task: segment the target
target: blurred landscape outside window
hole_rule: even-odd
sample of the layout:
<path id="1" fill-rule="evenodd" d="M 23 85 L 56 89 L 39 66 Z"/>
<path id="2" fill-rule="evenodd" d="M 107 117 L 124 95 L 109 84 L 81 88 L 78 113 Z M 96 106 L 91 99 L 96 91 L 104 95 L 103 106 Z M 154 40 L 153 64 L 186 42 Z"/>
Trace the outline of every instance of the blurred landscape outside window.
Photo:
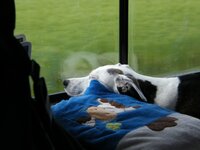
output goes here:
<path id="1" fill-rule="evenodd" d="M 143 74 L 149 75 L 160 76 L 167 76 L 190 72 L 195 71 L 200 69 L 200 62 L 199 58 L 200 54 L 200 21 L 199 17 L 200 11 L 199 7 L 200 5 L 200 1 L 196 0 L 129 0 L 129 64 L 137 71 Z"/>
<path id="2" fill-rule="evenodd" d="M 93 69 L 102 65 L 118 63 L 119 27 L 119 4 L 118 0 L 41 0 L 16 0 L 16 26 L 15 35 L 21 34 L 25 34 L 27 40 L 32 43 L 32 59 L 36 60 L 41 65 L 41 75 L 45 78 L 47 85 L 48 93 L 53 93 L 64 90 L 62 82 L 64 78 L 84 76 L 88 74 Z"/>
<path id="3" fill-rule="evenodd" d="M 41 67 L 41 73 L 45 78 L 47 85 L 48 93 L 63 91 L 62 81 L 64 78 L 86 76 L 92 69 L 102 65 L 118 63 L 119 59 L 119 0 L 74 0 L 70 1 L 62 0 L 16 0 L 16 27 L 15 34 L 25 34 L 27 38 L 32 44 L 32 52 L 31 57 L 39 63 Z M 129 0 L 129 65 L 138 72 L 143 74 L 157 76 L 168 76 L 186 72 L 195 71 L 200 69 L 200 63 L 199 59 L 200 53 L 200 22 L 199 18 L 200 10 L 200 1 L 196 0 Z"/>

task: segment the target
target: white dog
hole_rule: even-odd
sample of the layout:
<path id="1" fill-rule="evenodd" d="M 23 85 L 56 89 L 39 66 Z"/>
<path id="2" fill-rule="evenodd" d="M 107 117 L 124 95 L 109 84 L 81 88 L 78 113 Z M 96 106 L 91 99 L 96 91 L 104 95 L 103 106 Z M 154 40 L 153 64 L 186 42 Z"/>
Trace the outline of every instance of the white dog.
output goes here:
<path id="1" fill-rule="evenodd" d="M 65 88 L 66 93 L 70 96 L 75 96 L 83 94 L 89 85 L 90 81 L 94 79 L 99 81 L 101 83 L 108 89 L 116 93 L 125 94 L 133 97 L 139 100 L 142 100 L 150 103 L 154 103 L 159 105 L 159 106 L 167 108 L 183 113 L 199 118 L 200 118 L 200 72 L 187 74 L 174 77 L 170 77 L 166 78 L 162 77 L 161 78 L 142 75 L 137 73 L 127 65 L 117 64 L 115 65 L 108 65 L 102 66 L 94 70 L 87 76 L 79 78 L 70 78 L 63 81 Z"/>

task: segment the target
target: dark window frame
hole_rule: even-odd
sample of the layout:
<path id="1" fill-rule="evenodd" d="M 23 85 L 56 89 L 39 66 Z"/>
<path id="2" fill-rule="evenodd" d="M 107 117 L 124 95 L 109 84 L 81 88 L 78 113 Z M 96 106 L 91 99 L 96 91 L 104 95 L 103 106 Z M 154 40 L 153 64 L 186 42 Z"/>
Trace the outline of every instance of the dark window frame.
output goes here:
<path id="1" fill-rule="evenodd" d="M 119 0 L 119 62 L 123 64 L 128 64 L 128 9 L 129 5 L 128 0 Z"/>

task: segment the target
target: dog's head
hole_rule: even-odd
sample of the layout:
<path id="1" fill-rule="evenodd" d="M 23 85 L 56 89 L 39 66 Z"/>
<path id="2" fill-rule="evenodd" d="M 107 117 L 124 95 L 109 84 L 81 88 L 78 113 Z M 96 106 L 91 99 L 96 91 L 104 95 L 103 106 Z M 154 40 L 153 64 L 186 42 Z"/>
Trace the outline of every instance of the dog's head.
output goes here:
<path id="1" fill-rule="evenodd" d="M 136 78 L 134 76 L 134 71 L 127 65 L 118 64 L 114 65 L 107 65 L 99 67 L 91 71 L 91 73 L 87 76 L 79 78 L 70 78 L 63 81 L 65 92 L 70 96 L 75 96 L 82 95 L 88 87 L 91 80 L 97 80 L 102 84 L 109 90 L 113 92 L 123 94 L 130 95 L 133 97 L 137 98 L 137 99 L 146 101 L 145 97 L 141 91 L 138 83 Z"/>

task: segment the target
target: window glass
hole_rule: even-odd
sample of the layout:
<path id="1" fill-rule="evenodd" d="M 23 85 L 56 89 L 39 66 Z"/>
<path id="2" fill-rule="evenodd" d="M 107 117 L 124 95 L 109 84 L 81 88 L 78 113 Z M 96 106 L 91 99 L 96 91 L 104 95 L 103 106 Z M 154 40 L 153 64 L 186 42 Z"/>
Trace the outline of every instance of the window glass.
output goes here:
<path id="1" fill-rule="evenodd" d="M 88 74 L 92 69 L 102 65 L 114 63 L 118 63 L 118 39 L 119 5 L 118 0 L 16 0 L 16 27 L 15 34 L 26 34 L 26 39 L 32 43 L 32 59 L 36 60 L 41 65 L 41 75 L 45 77 L 49 93 L 57 92 L 63 90 L 62 82 L 63 78 L 84 76 Z"/>
<path id="2" fill-rule="evenodd" d="M 200 63 L 199 59 L 200 53 L 200 22 L 199 17 L 200 11 L 199 7 L 200 5 L 200 1 L 196 0 L 129 0 L 129 62 L 138 72 L 151 75 L 170 75 L 182 73 L 190 71 L 194 71 L 200 69 Z"/>

